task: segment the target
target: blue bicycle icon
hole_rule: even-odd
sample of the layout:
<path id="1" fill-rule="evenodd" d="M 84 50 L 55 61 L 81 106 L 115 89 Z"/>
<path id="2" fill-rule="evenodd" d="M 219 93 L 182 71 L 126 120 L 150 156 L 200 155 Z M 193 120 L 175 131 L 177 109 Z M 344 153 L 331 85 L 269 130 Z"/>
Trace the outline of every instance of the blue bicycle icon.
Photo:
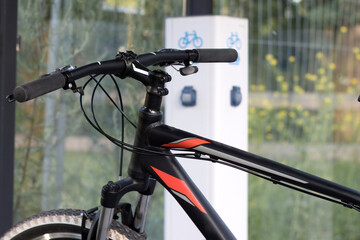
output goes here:
<path id="1" fill-rule="evenodd" d="M 198 36 L 197 35 L 196 31 L 195 30 L 192 32 L 185 32 L 185 36 L 180 38 L 178 41 L 178 43 L 179 47 L 184 49 L 185 48 L 190 44 L 192 43 L 195 48 L 199 48 L 202 46 L 203 42 L 202 38 Z"/>
<path id="2" fill-rule="evenodd" d="M 230 34 L 232 35 L 228 38 L 226 44 L 227 42 L 227 47 L 231 48 L 234 47 L 237 49 L 240 49 L 242 44 L 237 32 L 233 33 Z"/>

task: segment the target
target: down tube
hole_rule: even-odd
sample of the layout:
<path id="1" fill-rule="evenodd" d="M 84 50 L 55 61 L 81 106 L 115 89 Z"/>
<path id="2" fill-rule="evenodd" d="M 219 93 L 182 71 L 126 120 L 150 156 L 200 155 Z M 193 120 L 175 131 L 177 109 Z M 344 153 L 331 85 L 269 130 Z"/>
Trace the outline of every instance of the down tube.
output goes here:
<path id="1" fill-rule="evenodd" d="M 166 188 L 169 193 L 174 197 L 194 223 L 206 239 L 236 239 L 235 237 L 216 212 L 180 164 L 174 156 L 160 156 L 158 157 L 150 158 L 144 163 L 145 167 L 150 174 Z"/>

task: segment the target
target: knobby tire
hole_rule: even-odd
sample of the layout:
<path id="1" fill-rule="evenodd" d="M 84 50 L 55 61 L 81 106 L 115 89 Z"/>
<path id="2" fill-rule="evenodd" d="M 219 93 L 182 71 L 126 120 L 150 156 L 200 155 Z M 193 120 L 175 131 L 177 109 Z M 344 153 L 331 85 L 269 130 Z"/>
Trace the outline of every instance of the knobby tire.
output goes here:
<path id="1" fill-rule="evenodd" d="M 81 229 L 83 216 L 82 215 L 83 211 L 79 210 L 68 209 L 64 210 L 54 210 L 43 212 L 35 216 L 29 218 L 21 222 L 8 231 L 0 240 L 9 240 L 32 239 L 36 240 L 39 239 L 82 239 Z M 117 240 L 135 240 L 146 239 L 146 234 L 140 234 L 121 224 L 119 222 L 113 221 L 108 235 L 108 239 Z M 91 223 L 88 219 L 85 226 L 87 230 L 91 227 Z"/>

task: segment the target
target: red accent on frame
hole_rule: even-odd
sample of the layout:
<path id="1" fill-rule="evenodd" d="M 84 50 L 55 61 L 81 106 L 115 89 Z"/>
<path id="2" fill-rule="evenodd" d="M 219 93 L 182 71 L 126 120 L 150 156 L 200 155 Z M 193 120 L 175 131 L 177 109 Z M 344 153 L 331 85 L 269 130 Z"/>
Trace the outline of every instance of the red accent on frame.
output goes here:
<path id="1" fill-rule="evenodd" d="M 186 149 L 195 147 L 199 145 L 210 143 L 210 142 L 201 139 L 195 138 L 191 139 L 189 139 L 182 141 L 178 143 L 172 143 L 160 145 L 164 147 L 182 148 Z"/>
<path id="2" fill-rule="evenodd" d="M 206 213 L 205 209 L 203 208 L 191 191 L 184 181 L 166 173 L 156 168 L 151 166 L 151 167 L 156 173 L 164 182 L 168 187 L 184 195 L 201 211 L 205 213 Z"/>

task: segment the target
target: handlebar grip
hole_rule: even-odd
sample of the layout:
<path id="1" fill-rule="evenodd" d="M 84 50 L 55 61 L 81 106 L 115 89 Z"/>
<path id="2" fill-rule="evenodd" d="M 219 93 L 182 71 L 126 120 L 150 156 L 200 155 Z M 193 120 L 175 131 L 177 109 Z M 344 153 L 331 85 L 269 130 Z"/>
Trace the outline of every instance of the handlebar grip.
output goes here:
<path id="1" fill-rule="evenodd" d="M 229 48 L 225 49 L 195 49 L 198 53 L 198 57 L 197 62 L 233 62 L 237 60 L 238 54 L 236 50 L 234 49 Z"/>
<path id="2" fill-rule="evenodd" d="M 13 100 L 15 100 L 19 102 L 24 102 L 45 94 L 61 88 L 65 86 L 66 82 L 66 78 L 62 73 L 58 72 L 53 72 L 55 73 L 48 74 L 43 76 L 37 80 L 18 86 L 14 89 L 13 96 Z"/>

